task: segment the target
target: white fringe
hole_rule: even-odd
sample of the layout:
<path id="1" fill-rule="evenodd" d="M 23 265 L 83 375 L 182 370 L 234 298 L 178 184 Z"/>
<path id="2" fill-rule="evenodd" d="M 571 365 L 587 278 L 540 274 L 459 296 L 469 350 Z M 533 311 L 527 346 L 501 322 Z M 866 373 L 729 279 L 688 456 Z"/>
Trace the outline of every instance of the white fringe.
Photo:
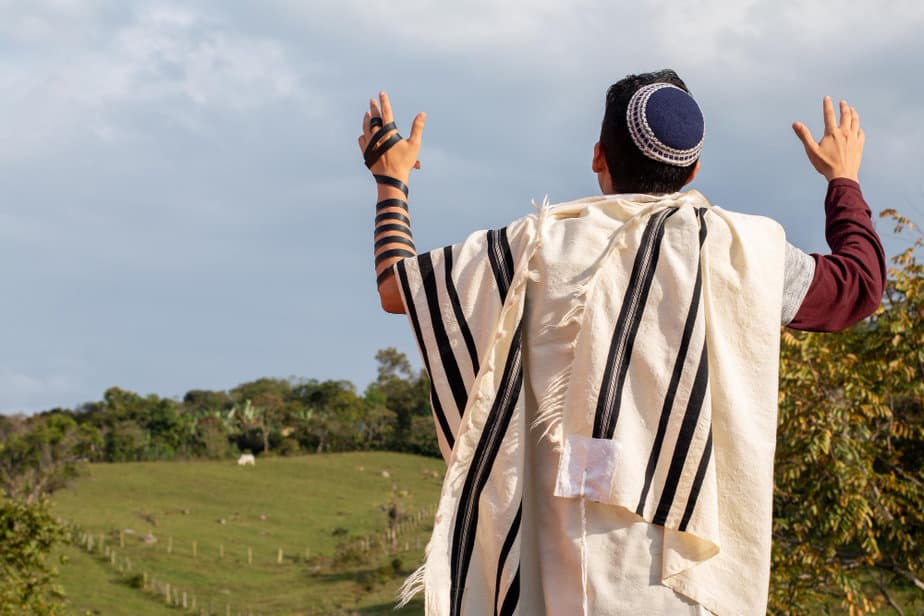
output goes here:
<path id="1" fill-rule="evenodd" d="M 530 426 L 530 430 L 542 430 L 538 440 L 549 438 L 551 443 L 557 443 L 560 439 L 554 439 L 563 420 L 564 414 L 564 405 L 574 366 L 570 363 L 550 380 L 549 387 L 540 400 L 537 401 L 537 414 Z"/>
<path id="2" fill-rule="evenodd" d="M 405 607 L 418 593 L 425 590 L 425 584 L 426 562 L 406 579 L 399 590 L 397 599 L 398 601 L 395 610 Z"/>

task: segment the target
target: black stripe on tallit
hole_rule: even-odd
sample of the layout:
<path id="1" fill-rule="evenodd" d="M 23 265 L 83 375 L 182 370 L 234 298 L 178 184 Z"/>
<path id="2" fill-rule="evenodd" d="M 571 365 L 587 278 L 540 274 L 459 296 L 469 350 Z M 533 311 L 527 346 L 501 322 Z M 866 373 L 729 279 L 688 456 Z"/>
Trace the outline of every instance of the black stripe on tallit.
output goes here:
<path id="1" fill-rule="evenodd" d="M 488 255 L 492 270 L 498 289 L 502 303 L 505 302 L 513 276 L 513 259 L 505 227 L 497 230 L 489 230 L 487 233 Z"/>
<path id="2" fill-rule="evenodd" d="M 432 330 L 439 354 L 443 369 L 459 414 L 461 416 L 467 404 L 468 396 L 441 314 L 437 283 L 430 253 L 425 253 L 418 256 L 418 264 L 421 278 L 428 306 Z"/>
<path id="3" fill-rule="evenodd" d="M 514 542 L 518 536 L 521 522 L 522 510 L 522 500 L 515 517 L 502 545 L 497 566 L 494 603 L 494 614 L 497 616 L 498 612 L 498 606 L 500 599 L 502 576 L 506 561 Z M 510 589 L 507 595 L 509 598 Z M 519 572 L 519 566 L 517 572 Z"/>
<path id="4" fill-rule="evenodd" d="M 477 354 L 477 350 L 472 333 L 466 320 L 452 275 L 453 261 L 453 254 L 451 246 L 446 246 L 444 250 L 445 277 L 447 293 L 449 297 L 458 326 L 466 345 L 470 358 L 472 364 L 473 374 L 477 375 L 479 371 L 479 362 Z"/>
<path id="5" fill-rule="evenodd" d="M 704 343 L 698 367 L 690 396 L 678 436 L 662 494 L 652 523 L 663 526 L 671 509 L 691 444 L 703 404 L 708 380 L 708 366 L 707 345 Z"/>
<path id="6" fill-rule="evenodd" d="M 628 369 L 630 356 L 657 265 L 666 219 L 676 212 L 676 208 L 661 210 L 651 217 L 643 233 L 613 335 L 608 355 L 595 415 L 593 437 L 611 439 L 619 414 L 622 390 Z"/>
<path id="7" fill-rule="evenodd" d="M 684 513 L 678 528 L 681 531 L 686 531 L 687 526 L 694 510 L 705 476 L 712 452 L 712 427 L 710 423 L 709 431 L 709 435 L 697 470 Z"/>
<path id="8" fill-rule="evenodd" d="M 398 262 L 396 267 L 402 287 L 403 293 L 406 300 L 408 311 L 428 375 L 431 374 L 427 349 L 424 343 L 422 332 L 408 281 L 405 263 L 403 260 Z M 454 437 L 447 420 L 431 377 L 430 382 L 430 393 L 431 403 L 438 423 L 450 449 L 454 447 Z"/>
<path id="9" fill-rule="evenodd" d="M 454 523 L 451 549 L 450 616 L 460 616 L 462 599 L 474 545 L 479 513 L 478 504 L 483 489 L 489 477 L 496 457 L 514 411 L 522 385 L 521 336 L 521 324 L 518 323 L 505 364 L 499 387 L 478 442 L 461 493 Z"/>
<path id="10" fill-rule="evenodd" d="M 676 359 L 662 409 L 657 432 L 654 440 L 645 475 L 645 481 L 636 510 L 637 515 L 644 517 L 644 507 L 657 466 L 673 407 L 693 331 L 697 317 L 702 288 L 701 255 L 698 259 L 697 270 L 691 302 L 688 311 Z M 704 218 L 705 209 L 701 208 L 698 212 L 700 225 L 699 240 L 699 246 L 701 251 L 707 234 L 707 230 Z"/>
<path id="11" fill-rule="evenodd" d="M 513 616 L 517 606 L 520 594 L 520 567 L 518 566 L 514 577 L 509 588 L 498 616 Z"/>

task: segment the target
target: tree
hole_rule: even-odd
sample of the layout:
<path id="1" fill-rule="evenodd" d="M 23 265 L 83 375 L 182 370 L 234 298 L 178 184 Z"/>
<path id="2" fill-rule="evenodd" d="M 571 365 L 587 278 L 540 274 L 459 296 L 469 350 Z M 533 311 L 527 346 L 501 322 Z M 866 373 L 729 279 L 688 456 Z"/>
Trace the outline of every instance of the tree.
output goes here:
<path id="1" fill-rule="evenodd" d="M 870 611 L 883 602 L 897 605 L 889 589 L 899 585 L 924 591 L 924 426 L 924 267 L 915 260 L 915 250 L 924 245 L 920 238 L 906 251 L 893 259 L 884 305 L 870 320 L 842 333 L 825 335 L 784 333 L 781 357 L 780 427 L 777 440 L 773 568 L 771 588 L 771 611 L 781 614 L 802 614 L 819 601 L 835 597 L 854 614 Z M 885 211 L 896 223 L 897 232 L 910 227 L 909 222 L 892 211 Z"/>
<path id="2" fill-rule="evenodd" d="M 406 356 L 391 346 L 377 352 L 375 357 L 378 363 L 377 380 L 366 389 L 365 396 L 371 403 L 380 402 L 396 414 L 395 443 L 393 448 L 400 450 L 410 450 L 408 442 L 415 417 L 430 417 L 431 413 L 429 394 L 429 381 L 424 370 L 414 371 Z M 414 433 L 413 437 L 416 442 L 425 437 L 426 435 Z M 432 425 L 427 434 L 433 434 L 433 445 L 437 441 Z"/>
<path id="3" fill-rule="evenodd" d="M 27 503 L 34 503 L 41 497 L 63 487 L 80 473 L 81 455 L 97 437 L 92 431 L 82 430 L 70 416 L 59 413 L 24 418 L 15 418 L 7 424 L 5 437 L 0 443 L 0 489 L 10 498 L 21 499 Z"/>
<path id="4" fill-rule="evenodd" d="M 0 586 L 0 616 L 27 614 L 50 616 L 61 613 L 61 605 L 58 599 L 62 593 L 53 583 L 54 572 L 45 561 L 52 546 L 65 540 L 65 531 L 50 513 L 47 500 L 42 499 L 29 503 L 21 499 L 11 500 L 0 496 Z"/>

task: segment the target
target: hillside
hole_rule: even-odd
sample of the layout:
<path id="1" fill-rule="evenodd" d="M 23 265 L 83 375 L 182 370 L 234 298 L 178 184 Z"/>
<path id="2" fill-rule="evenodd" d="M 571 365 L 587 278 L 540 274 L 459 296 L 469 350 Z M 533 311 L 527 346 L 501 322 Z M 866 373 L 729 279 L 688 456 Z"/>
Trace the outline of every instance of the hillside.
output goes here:
<path id="1" fill-rule="evenodd" d="M 69 561 L 60 566 L 61 578 L 73 614 L 165 614 L 167 583 L 172 600 L 181 604 L 185 592 L 189 613 L 206 613 L 210 603 L 215 614 L 285 614 L 392 613 L 394 593 L 404 578 L 421 562 L 445 465 L 439 460 L 395 453 L 371 452 L 260 459 L 254 467 L 239 467 L 233 462 L 163 462 L 90 465 L 88 475 L 54 497 L 56 514 L 77 526 L 84 548 L 68 547 L 62 551 Z M 384 534 L 391 524 L 396 537 Z M 419 606 L 404 613 L 418 613 Z"/>

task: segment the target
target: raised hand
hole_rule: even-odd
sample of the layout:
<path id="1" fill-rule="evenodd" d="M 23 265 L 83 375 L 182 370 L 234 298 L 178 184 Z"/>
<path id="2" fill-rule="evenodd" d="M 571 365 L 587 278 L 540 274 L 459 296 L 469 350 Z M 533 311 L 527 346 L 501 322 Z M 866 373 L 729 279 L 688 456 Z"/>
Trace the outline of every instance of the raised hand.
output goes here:
<path id="1" fill-rule="evenodd" d="M 418 158 L 426 117 L 424 113 L 419 113 L 415 118 L 412 125 L 410 135 L 407 139 L 401 139 L 397 134 L 397 129 L 389 126 L 394 120 L 394 115 L 386 92 L 380 92 L 378 101 L 370 99 L 370 109 L 364 115 L 362 125 L 363 134 L 358 138 L 359 147 L 367 161 L 374 161 L 369 166 L 373 174 L 390 176 L 407 184 L 411 169 L 421 167 Z M 399 137 L 393 144 L 389 145 L 395 136 Z M 384 149 L 380 157 L 375 155 Z"/>
<path id="2" fill-rule="evenodd" d="M 859 115 L 855 108 L 849 107 L 846 101 L 840 101 L 840 125 L 836 119 L 832 99 L 826 96 L 823 102 L 823 110 L 825 129 L 822 139 L 816 143 L 808 127 L 799 121 L 792 125 L 794 131 L 803 144 L 809 160 L 816 170 L 829 181 L 835 178 L 845 178 L 858 181 L 858 174 L 862 158 L 865 136 L 860 126 Z"/>

